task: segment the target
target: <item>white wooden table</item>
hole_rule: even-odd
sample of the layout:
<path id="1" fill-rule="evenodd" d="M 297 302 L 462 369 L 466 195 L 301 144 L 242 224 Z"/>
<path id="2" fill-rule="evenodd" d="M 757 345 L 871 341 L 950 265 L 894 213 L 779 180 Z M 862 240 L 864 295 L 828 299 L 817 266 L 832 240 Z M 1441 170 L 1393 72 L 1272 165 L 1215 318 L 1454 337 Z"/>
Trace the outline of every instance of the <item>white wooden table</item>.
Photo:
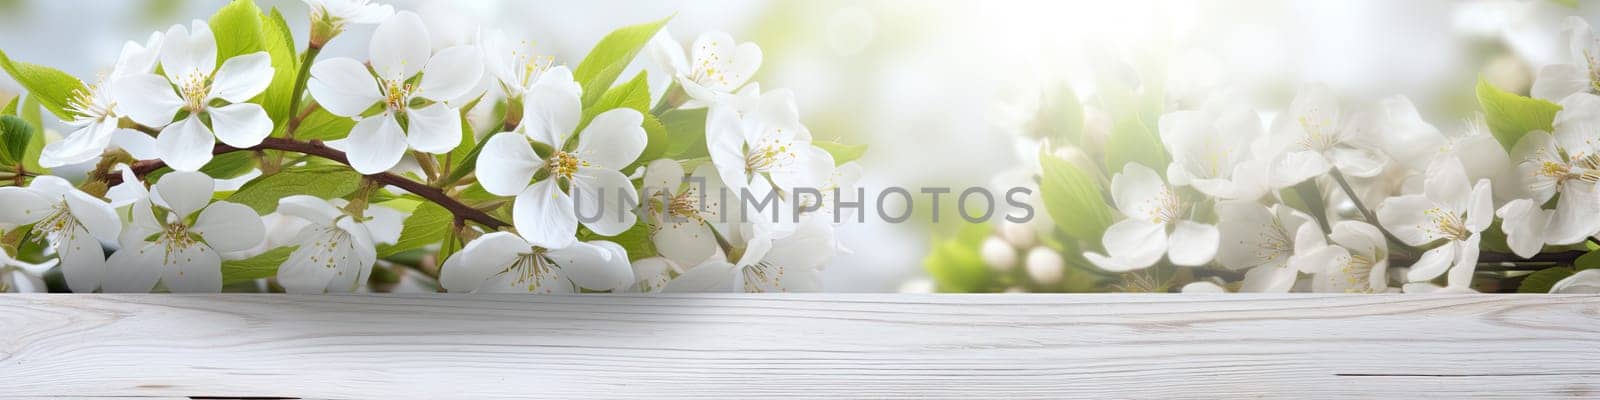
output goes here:
<path id="1" fill-rule="evenodd" d="M 558 297 L 412 296 L 160 295 L 0 295 L 0 398 L 252 396 L 258 398 L 418 398 L 573 397 L 636 398 L 801 396 L 805 397 L 1090 398 L 1422 397 L 1600 397 L 1600 297 L 1529 295 L 1474 296 L 1020 295 L 816 295 L 564 296 Z"/>

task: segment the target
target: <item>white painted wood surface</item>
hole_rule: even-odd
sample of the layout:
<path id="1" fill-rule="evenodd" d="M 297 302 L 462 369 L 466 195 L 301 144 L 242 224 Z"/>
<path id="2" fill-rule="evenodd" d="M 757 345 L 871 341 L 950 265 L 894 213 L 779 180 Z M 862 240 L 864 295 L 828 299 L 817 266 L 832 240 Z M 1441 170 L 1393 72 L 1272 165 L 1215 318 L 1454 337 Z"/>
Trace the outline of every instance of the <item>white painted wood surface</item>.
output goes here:
<path id="1" fill-rule="evenodd" d="M 1508 397 L 1600 396 L 1600 297 L 1528 295 L 1469 296 L 891 295 L 819 295 L 739 296 L 740 295 L 500 297 L 469 296 L 101 295 L 0 295 L 0 398 L 267 396 L 298 398 L 471 398 L 526 397 L 672 398 L 679 397 L 1051 398 Z"/>

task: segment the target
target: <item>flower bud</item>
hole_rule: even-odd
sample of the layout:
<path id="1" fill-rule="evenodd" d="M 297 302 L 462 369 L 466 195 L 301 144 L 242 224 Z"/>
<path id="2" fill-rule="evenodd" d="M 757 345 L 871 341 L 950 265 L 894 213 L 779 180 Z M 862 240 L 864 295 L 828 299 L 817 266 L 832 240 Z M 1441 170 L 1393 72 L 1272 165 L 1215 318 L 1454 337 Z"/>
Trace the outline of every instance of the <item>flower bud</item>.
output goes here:
<path id="1" fill-rule="evenodd" d="M 1025 262 L 1027 271 L 1031 279 L 1037 283 L 1044 284 L 1054 284 L 1060 282 L 1063 276 L 1064 260 L 1060 255 L 1051 249 L 1044 247 L 1035 247 L 1029 251 Z"/>
<path id="2" fill-rule="evenodd" d="M 1008 271 L 1015 267 L 1017 260 L 1017 253 L 1015 248 L 999 237 L 992 236 L 984 240 L 980 248 L 980 254 L 985 263 L 994 270 L 1001 271 Z"/>
<path id="3" fill-rule="evenodd" d="M 1037 235 L 1032 226 L 1022 223 L 1016 223 L 1008 221 L 1000 221 L 998 231 L 1001 237 L 1017 248 L 1026 248 L 1033 247 L 1037 242 Z"/>

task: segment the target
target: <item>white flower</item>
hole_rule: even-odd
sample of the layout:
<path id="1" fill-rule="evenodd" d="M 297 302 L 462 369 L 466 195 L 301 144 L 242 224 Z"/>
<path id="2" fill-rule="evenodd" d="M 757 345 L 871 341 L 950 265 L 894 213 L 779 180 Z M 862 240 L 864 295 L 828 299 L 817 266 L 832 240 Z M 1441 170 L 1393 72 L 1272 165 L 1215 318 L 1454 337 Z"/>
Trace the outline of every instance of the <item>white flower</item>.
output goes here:
<path id="1" fill-rule="evenodd" d="M 1512 155 L 1520 181 L 1526 185 L 1526 199 L 1513 200 L 1502 207 L 1499 213 L 1504 220 L 1502 226 L 1514 251 L 1520 256 L 1530 257 L 1546 244 L 1566 245 L 1580 242 L 1600 231 L 1600 147 L 1594 139 L 1594 128 L 1600 125 L 1600 96 L 1577 92 L 1561 102 L 1563 109 L 1557 113 L 1554 123 L 1555 135 L 1539 131 L 1526 133 L 1513 148 Z M 1558 193 L 1554 210 L 1543 210 L 1542 206 Z"/>
<path id="2" fill-rule="evenodd" d="M 1165 253 L 1173 264 L 1184 266 L 1199 266 L 1211 261 L 1218 251 L 1219 232 L 1217 227 L 1183 219 L 1189 207 L 1151 168 L 1135 163 L 1127 163 L 1121 173 L 1112 178 L 1111 193 L 1116 207 L 1126 218 L 1109 227 L 1103 236 L 1102 241 L 1107 255 L 1085 251 L 1084 257 L 1102 269 L 1115 272 L 1124 272 L 1146 268 L 1158 262 Z"/>
<path id="3" fill-rule="evenodd" d="M 1207 107 L 1197 110 L 1176 111 L 1162 115 L 1158 124 L 1162 142 L 1174 161 L 1167 167 L 1167 176 L 1174 186 L 1192 186 L 1206 195 L 1223 199 L 1257 199 L 1267 192 L 1267 175 L 1264 163 L 1250 160 L 1250 145 L 1263 135 L 1260 117 L 1253 111 L 1241 106 L 1220 105 L 1218 101 L 1207 102 Z"/>
<path id="4" fill-rule="evenodd" d="M 691 99 L 679 108 L 698 108 L 719 102 L 721 96 L 733 93 L 746 83 L 759 68 L 762 62 L 762 51 L 756 44 L 748 42 L 736 44 L 732 36 L 724 32 L 707 32 L 700 35 L 695 41 L 687 56 L 682 46 L 666 30 L 662 30 L 651 42 L 648 50 L 654 60 L 666 69 Z"/>
<path id="5" fill-rule="evenodd" d="M 1309 215 L 1282 204 L 1275 204 L 1268 208 L 1254 201 L 1220 201 L 1216 206 L 1221 240 L 1216 259 L 1222 266 L 1235 270 L 1248 269 L 1239 292 L 1287 292 L 1293 287 L 1300 273 L 1315 273 L 1340 254 L 1328 246 L 1320 228 Z"/>
<path id="6" fill-rule="evenodd" d="M 674 272 L 680 272 L 679 265 L 664 257 L 653 257 L 637 260 L 632 263 L 632 268 L 636 283 L 629 288 L 629 292 L 653 293 L 662 291 L 671 279 Z"/>
<path id="7" fill-rule="evenodd" d="M 1377 210 L 1378 218 L 1387 229 L 1401 241 L 1412 246 L 1421 246 L 1443 238 L 1443 244 L 1425 252 L 1409 270 L 1407 280 L 1414 283 L 1429 281 L 1449 270 L 1448 287 L 1456 289 L 1468 289 L 1476 267 L 1482 231 L 1489 226 L 1493 218 L 1492 194 L 1490 182 L 1485 179 L 1470 187 L 1462 164 L 1456 157 L 1437 157 L 1427 169 L 1424 184 L 1424 193 L 1399 196 L 1384 201 Z"/>
<path id="8" fill-rule="evenodd" d="M 149 198 L 134 203 L 131 212 L 131 221 L 121 235 L 121 248 L 108 259 L 109 269 L 103 286 L 106 292 L 148 292 L 160 281 L 172 292 L 219 292 L 222 286 L 221 259 L 219 254 L 252 248 L 264 239 L 264 227 L 260 216 L 247 206 L 224 201 L 211 202 L 215 180 L 202 173 L 180 171 L 164 175 L 151 189 Z"/>
<path id="9" fill-rule="evenodd" d="M 469 243 L 446 260 L 441 271 L 440 284 L 450 292 L 499 293 L 505 292 L 550 294 L 575 292 L 579 288 L 603 291 L 620 291 L 634 284 L 634 275 L 625 250 L 615 243 L 605 241 L 577 242 L 565 248 L 552 250 L 538 247 L 514 234 L 506 232 L 493 232 L 485 235 Z"/>
<path id="10" fill-rule="evenodd" d="M 390 5 L 372 3 L 368 0 L 301 0 L 309 7 L 309 16 L 313 23 L 326 23 L 338 30 L 342 30 L 343 25 L 347 23 L 362 24 L 378 24 L 395 13 Z"/>
<path id="11" fill-rule="evenodd" d="M 1585 269 L 1559 281 L 1553 285 L 1549 293 L 1564 294 L 1593 294 L 1600 293 L 1600 269 Z"/>
<path id="12" fill-rule="evenodd" d="M 370 69 L 359 61 L 349 58 L 335 58 L 318 62 L 310 70 L 312 76 L 307 87 L 314 99 L 332 114 L 359 119 L 346 140 L 351 167 L 364 175 L 384 172 L 399 163 L 408 146 L 423 153 L 440 154 L 454 149 L 461 141 L 461 119 L 458 108 L 445 103 L 466 95 L 477 87 L 483 72 L 482 62 L 477 49 L 471 46 L 454 46 L 432 55 L 428 47 L 429 33 L 418 15 L 404 10 L 384 21 L 374 31 L 369 50 Z M 375 115 L 364 115 L 374 105 L 380 106 Z"/>
<path id="13" fill-rule="evenodd" d="M 679 265 L 696 265 L 712 256 L 717 250 L 716 238 L 712 230 L 713 226 L 720 223 L 725 192 L 714 168 L 708 164 L 699 165 L 689 179 L 685 179 L 684 171 L 678 161 L 667 159 L 659 159 L 648 164 L 644 175 L 642 199 L 646 202 L 650 224 L 650 237 L 659 253 Z"/>
<path id="14" fill-rule="evenodd" d="M 829 261 L 835 245 L 832 225 L 827 221 L 816 218 L 804 218 L 791 234 L 775 240 L 760 233 L 746 243 L 738 261 L 731 264 L 717 257 L 691 268 L 668 283 L 663 292 L 811 292 L 820 290 L 820 282 L 817 276 L 818 268 Z"/>
<path id="15" fill-rule="evenodd" d="M 518 100 L 539 81 L 540 76 L 554 67 L 554 56 L 540 56 L 533 52 L 532 44 L 526 40 L 515 44 L 501 31 L 496 31 L 481 43 L 486 67 L 498 82 L 503 92 L 508 99 Z"/>
<path id="16" fill-rule="evenodd" d="M 295 238 L 296 248 L 278 270 L 277 279 L 288 293 L 352 292 L 367 282 L 377 257 L 373 235 L 366 222 L 345 214 L 327 201 L 313 196 L 297 195 L 280 199 L 278 213 L 299 218 L 307 222 Z"/>
<path id="17" fill-rule="evenodd" d="M 629 210 L 622 210 L 622 204 L 638 204 L 637 194 L 628 178 L 618 171 L 636 160 L 646 146 L 647 137 L 642 125 L 643 115 L 631 108 L 617 108 L 599 114 L 578 134 L 576 148 L 568 148 L 567 143 L 581 119 L 581 89 L 565 66 L 547 71 L 527 94 L 522 122 L 518 127 L 519 132 L 502 132 L 490 137 L 477 161 L 477 175 L 486 192 L 502 196 L 516 196 L 513 208 L 513 223 L 521 235 L 536 246 L 555 249 L 574 243 L 576 229 L 582 214 L 584 226 L 603 236 L 618 235 L 635 224 L 636 216 Z M 529 141 L 547 144 L 554 150 L 547 158 L 539 157 Z M 542 169 L 549 175 L 535 183 L 531 181 Z"/>
<path id="18" fill-rule="evenodd" d="M 146 138 L 142 133 L 129 129 L 119 129 L 121 114 L 111 90 L 123 77 L 150 73 L 153 69 L 162 44 L 163 34 L 155 31 L 143 45 L 130 41 L 126 42 L 112 71 L 95 83 L 76 93 L 68 100 L 67 108 L 75 117 L 66 123 L 74 130 L 61 140 L 50 143 L 44 146 L 38 160 L 41 167 L 50 168 L 85 162 L 100 156 L 112 142 L 114 135 L 129 135 Z"/>
<path id="19" fill-rule="evenodd" d="M 0 248 L 0 293 L 25 293 L 46 292 L 48 288 L 43 280 L 43 274 L 57 263 L 58 259 L 50 259 L 38 264 L 26 263 L 11 257 L 4 248 Z"/>
<path id="20" fill-rule="evenodd" d="M 91 292 L 100 287 L 105 277 L 107 266 L 101 242 L 115 242 L 122 225 L 111 205 L 73 187 L 66 180 L 52 176 L 39 176 L 26 188 L 0 186 L 0 224 L 13 227 L 31 224 L 34 236 L 48 239 L 59 258 L 65 280 L 71 290 L 82 293 Z"/>
<path id="21" fill-rule="evenodd" d="M 706 131 L 708 147 L 711 159 L 727 187 L 736 193 L 750 184 L 752 180 L 766 180 L 781 191 L 788 191 L 798 187 L 816 187 L 827 178 L 833 166 L 832 155 L 811 145 L 812 138 L 808 129 L 800 123 L 792 92 L 785 90 L 774 90 L 760 95 L 758 102 L 751 110 L 741 110 L 729 104 L 713 105 L 708 113 Z"/>
<path id="22" fill-rule="evenodd" d="M 1229 293 L 1228 290 L 1214 282 L 1206 281 L 1197 281 L 1195 282 L 1191 282 L 1185 285 L 1180 289 L 1180 293 L 1189 294 L 1206 294 Z"/>
<path id="23" fill-rule="evenodd" d="M 164 127 L 157 138 L 159 158 L 175 170 L 194 172 L 211 160 L 213 146 L 216 140 L 239 149 L 258 145 L 273 130 L 273 122 L 260 105 L 246 102 L 269 87 L 274 74 L 270 56 L 263 51 L 230 58 L 217 67 L 217 45 L 211 29 L 204 21 L 195 20 L 189 29 L 175 24 L 166 33 L 159 57 L 165 77 L 148 73 L 129 76 L 120 80 L 113 89 L 118 108 L 134 121 L 150 127 Z M 174 118 L 187 113 L 184 119 L 174 122 Z M 219 101 L 225 104 L 218 106 L 212 104 Z"/>
<path id="24" fill-rule="evenodd" d="M 1258 158 L 1273 160 L 1270 179 L 1274 187 L 1288 187 L 1307 179 L 1328 173 L 1330 168 L 1336 168 L 1344 174 L 1359 177 L 1370 177 L 1381 173 L 1388 160 L 1378 151 L 1369 146 L 1368 124 L 1359 118 L 1347 118 L 1341 114 L 1337 100 L 1326 86 L 1313 84 L 1304 87 L 1292 102 L 1289 109 L 1274 120 L 1270 134 L 1260 142 L 1255 152 Z"/>
<path id="25" fill-rule="evenodd" d="M 1329 237 L 1343 252 L 1335 252 L 1336 256 L 1331 264 L 1316 272 L 1313 282 L 1313 290 L 1317 292 L 1346 293 L 1382 293 L 1388 291 L 1388 250 L 1385 238 L 1378 228 L 1370 224 L 1357 221 L 1342 221 L 1335 224 Z"/>
<path id="26" fill-rule="evenodd" d="M 1580 17 L 1573 16 L 1566 19 L 1562 35 L 1566 42 L 1569 53 L 1569 62 L 1547 65 L 1540 68 L 1530 91 L 1532 96 L 1558 103 L 1573 93 L 1586 93 L 1593 94 L 1600 90 L 1600 53 L 1600 41 L 1595 36 L 1589 24 Z"/>

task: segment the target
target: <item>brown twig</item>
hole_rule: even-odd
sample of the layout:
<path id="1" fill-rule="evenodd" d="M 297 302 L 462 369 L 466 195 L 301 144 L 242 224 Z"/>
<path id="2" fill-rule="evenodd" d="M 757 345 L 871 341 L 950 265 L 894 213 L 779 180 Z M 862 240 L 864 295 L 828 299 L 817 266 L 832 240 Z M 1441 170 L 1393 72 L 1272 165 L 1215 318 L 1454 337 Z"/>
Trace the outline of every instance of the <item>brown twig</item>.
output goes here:
<path id="1" fill-rule="evenodd" d="M 385 172 L 365 176 L 377 182 L 400 188 L 442 206 L 452 213 L 458 221 L 472 221 L 493 229 L 510 225 L 453 198 L 440 189 L 393 174 Z M 293 152 L 320 157 L 346 165 L 350 164 L 344 152 L 326 146 L 320 140 L 304 141 L 282 138 L 265 138 L 261 144 L 247 148 L 237 148 L 220 143 L 214 145 L 213 154 L 218 155 L 238 151 L 274 150 Z M 167 165 L 163 161 L 156 160 L 137 161 L 130 166 L 135 175 L 142 177 Z M 109 175 L 106 184 L 111 187 L 121 183 L 121 175 Z"/>

